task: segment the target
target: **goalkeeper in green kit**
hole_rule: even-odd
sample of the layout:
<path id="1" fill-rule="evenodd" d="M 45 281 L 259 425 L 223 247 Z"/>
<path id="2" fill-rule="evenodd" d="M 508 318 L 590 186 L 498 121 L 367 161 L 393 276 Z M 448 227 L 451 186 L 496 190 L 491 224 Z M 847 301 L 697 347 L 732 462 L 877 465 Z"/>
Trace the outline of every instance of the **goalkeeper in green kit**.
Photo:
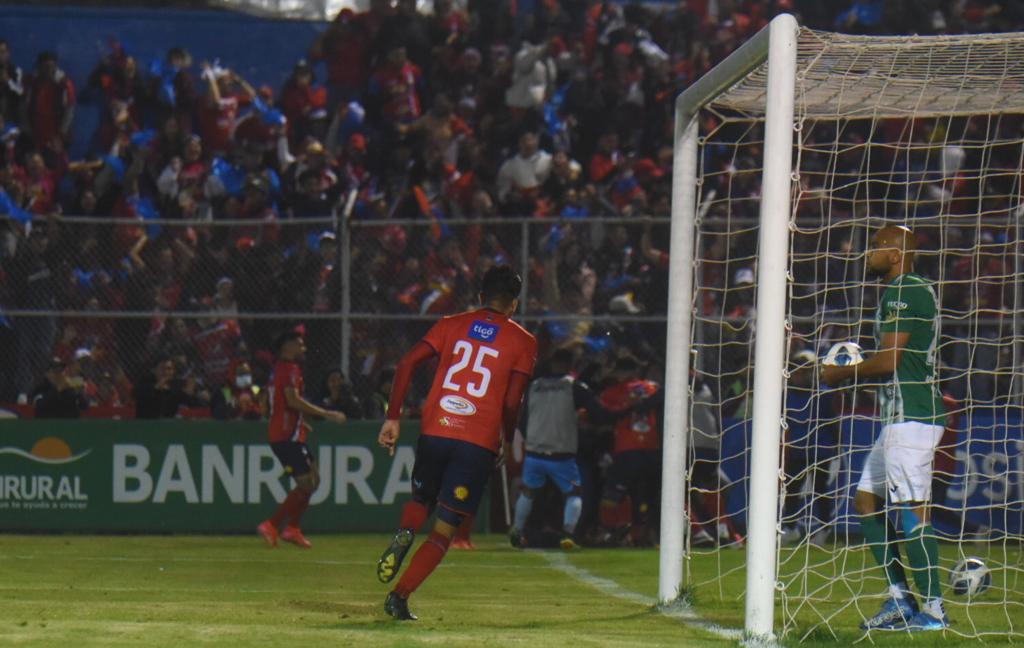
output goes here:
<path id="1" fill-rule="evenodd" d="M 887 284 L 879 302 L 874 328 L 877 352 L 856 365 L 822 367 L 821 381 L 832 386 L 851 379 L 856 382 L 878 382 L 882 429 L 865 462 L 854 501 L 865 540 L 886 575 L 890 594 L 879 613 L 861 623 L 864 630 L 940 630 L 949 626 L 941 597 L 937 540 L 929 517 L 933 456 L 944 429 L 944 408 L 938 385 L 936 366 L 937 340 L 937 300 L 930 282 L 913 272 L 915 241 L 913 233 L 905 227 L 890 226 L 881 228 L 873 238 L 867 261 L 870 271 L 884 276 Z M 886 497 L 898 510 L 904 533 L 904 543 L 911 572 L 923 601 L 919 604 L 911 592 L 900 554 L 896 531 L 886 512 Z"/>

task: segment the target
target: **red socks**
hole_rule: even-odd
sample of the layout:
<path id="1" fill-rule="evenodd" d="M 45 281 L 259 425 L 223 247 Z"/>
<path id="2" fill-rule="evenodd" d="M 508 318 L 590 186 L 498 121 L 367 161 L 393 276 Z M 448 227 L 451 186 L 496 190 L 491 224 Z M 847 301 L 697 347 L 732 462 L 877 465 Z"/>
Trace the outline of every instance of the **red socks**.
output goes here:
<path id="1" fill-rule="evenodd" d="M 291 520 L 292 526 L 299 526 L 299 522 L 303 514 L 308 506 L 311 494 L 297 488 L 290 492 L 286 498 L 279 506 L 269 521 L 277 528 L 281 528 L 286 518 Z"/>
<path id="2" fill-rule="evenodd" d="M 417 589 L 443 559 L 450 543 L 450 539 L 436 532 L 431 532 L 430 536 L 421 545 L 414 555 L 409 566 L 403 574 L 394 590 L 399 596 L 406 598 Z"/>
<path id="3" fill-rule="evenodd" d="M 468 541 L 470 540 L 471 533 L 474 520 L 473 516 L 466 516 L 458 528 L 457 528 L 453 539 L 457 540 Z"/>
<path id="4" fill-rule="evenodd" d="M 293 505 L 291 513 L 291 526 L 300 527 L 300 520 L 308 507 L 312 494 L 304 491 L 298 491 L 302 494 Z"/>
<path id="5" fill-rule="evenodd" d="M 414 533 L 419 531 L 425 522 L 429 514 L 428 508 L 421 503 L 411 500 L 403 506 L 401 514 L 399 526 L 400 529 L 412 529 Z"/>

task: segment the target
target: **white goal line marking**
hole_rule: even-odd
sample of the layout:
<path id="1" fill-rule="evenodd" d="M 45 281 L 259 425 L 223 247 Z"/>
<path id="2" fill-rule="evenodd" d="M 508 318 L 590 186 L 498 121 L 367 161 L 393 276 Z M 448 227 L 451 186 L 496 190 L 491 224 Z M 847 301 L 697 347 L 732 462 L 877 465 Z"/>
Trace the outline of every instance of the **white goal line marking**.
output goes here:
<path id="1" fill-rule="evenodd" d="M 269 558 L 248 558 L 230 557 L 220 558 L 172 557 L 82 556 L 59 554 L 32 555 L 20 554 L 0 555 L 0 561 L 66 560 L 70 561 L 121 562 L 184 563 L 241 563 L 303 565 L 320 566 L 366 566 L 370 569 L 376 565 L 376 559 L 368 559 L 363 561 L 341 560 L 290 560 L 286 557 L 281 559 Z M 438 568 L 458 568 L 508 570 L 511 566 L 506 564 L 485 564 L 454 562 L 442 562 Z"/>
<path id="2" fill-rule="evenodd" d="M 660 606 L 655 598 L 629 590 L 612 580 L 595 575 L 587 570 L 571 564 L 564 554 L 544 552 L 542 555 L 550 568 L 563 573 L 578 581 L 614 598 L 654 608 L 664 616 L 678 620 L 690 626 L 710 633 L 724 639 L 741 641 L 744 634 L 742 630 L 724 627 L 701 619 L 697 613 L 687 604 L 677 603 L 666 606 Z"/>

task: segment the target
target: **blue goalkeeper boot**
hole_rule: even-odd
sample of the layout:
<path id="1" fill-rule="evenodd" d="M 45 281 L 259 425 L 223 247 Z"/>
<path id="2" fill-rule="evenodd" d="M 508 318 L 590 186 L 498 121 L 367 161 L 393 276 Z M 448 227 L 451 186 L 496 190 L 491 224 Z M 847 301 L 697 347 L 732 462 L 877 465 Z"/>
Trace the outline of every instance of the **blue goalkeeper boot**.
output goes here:
<path id="1" fill-rule="evenodd" d="M 935 615 L 934 610 L 928 609 L 924 609 L 907 621 L 906 628 L 908 630 L 918 632 L 943 630 L 949 627 L 949 620 L 944 609 L 941 609 L 941 617 Z"/>
<path id="2" fill-rule="evenodd" d="M 889 598 L 882 606 L 881 610 L 873 617 L 862 622 L 860 626 L 862 630 L 893 630 L 905 628 L 910 620 L 919 614 L 919 610 L 916 601 L 912 596 L 907 595 L 902 598 Z"/>

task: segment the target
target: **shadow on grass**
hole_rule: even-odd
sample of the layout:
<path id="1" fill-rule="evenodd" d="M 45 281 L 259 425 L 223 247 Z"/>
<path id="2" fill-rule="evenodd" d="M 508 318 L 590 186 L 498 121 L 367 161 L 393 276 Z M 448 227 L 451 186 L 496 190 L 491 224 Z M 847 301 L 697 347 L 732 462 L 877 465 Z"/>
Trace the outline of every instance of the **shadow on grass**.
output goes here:
<path id="1" fill-rule="evenodd" d="M 576 617 L 567 617 L 563 619 L 525 620 L 519 622 L 491 623 L 481 619 L 465 618 L 462 624 L 456 621 L 453 625 L 450 620 L 452 616 L 432 618 L 421 616 L 418 622 L 399 622 L 385 617 L 381 611 L 381 618 L 368 621 L 364 619 L 353 619 L 349 621 L 342 619 L 340 623 L 320 624 L 314 626 L 323 629 L 392 632 L 401 632 L 410 629 L 421 630 L 433 630 L 435 624 L 448 623 L 447 631 L 455 631 L 463 624 L 475 631 L 500 630 L 540 630 L 560 628 L 570 628 L 576 626 L 591 626 L 596 623 L 603 623 L 619 624 L 659 617 L 655 610 L 646 610 L 628 614 Z"/>

